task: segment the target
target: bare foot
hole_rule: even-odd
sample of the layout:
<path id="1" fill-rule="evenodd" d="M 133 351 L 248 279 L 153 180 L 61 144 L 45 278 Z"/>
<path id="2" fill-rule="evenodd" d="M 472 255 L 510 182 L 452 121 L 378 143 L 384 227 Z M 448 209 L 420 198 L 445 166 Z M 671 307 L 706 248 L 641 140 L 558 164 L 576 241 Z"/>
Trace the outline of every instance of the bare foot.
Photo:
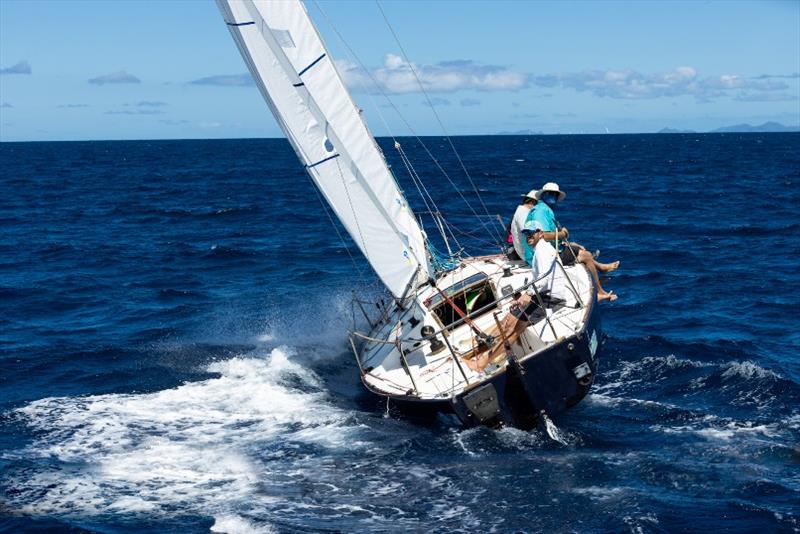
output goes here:
<path id="1" fill-rule="evenodd" d="M 607 273 L 612 272 L 618 268 L 620 264 L 620 261 L 615 261 L 615 262 L 603 264 L 599 264 L 599 267 L 602 272 Z"/>
<path id="2" fill-rule="evenodd" d="M 597 297 L 598 301 L 607 301 L 611 302 L 617 300 L 619 296 L 612 291 L 610 292 L 601 292 L 603 293 L 598 292 L 598 296 Z"/>

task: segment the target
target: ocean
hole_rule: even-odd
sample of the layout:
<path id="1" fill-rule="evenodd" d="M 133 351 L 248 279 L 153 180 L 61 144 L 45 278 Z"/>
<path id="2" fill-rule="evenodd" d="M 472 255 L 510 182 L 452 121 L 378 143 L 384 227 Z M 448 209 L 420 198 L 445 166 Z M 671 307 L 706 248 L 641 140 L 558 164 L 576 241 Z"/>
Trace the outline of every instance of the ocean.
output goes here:
<path id="1" fill-rule="evenodd" d="M 458 137 L 453 139 L 490 215 L 510 218 L 522 193 L 553 180 L 568 194 L 556 213 L 573 240 L 622 265 L 604 283 L 620 300 L 602 305 L 606 342 L 596 383 L 586 400 L 554 421 L 556 430 L 461 429 L 449 415 L 422 421 L 403 416 L 365 393 L 347 343 L 352 292 L 375 295 L 375 278 L 351 241 L 342 241 L 288 143 L 283 139 L 1 143 L 0 156 L 0 532 L 670 532 L 681 531 L 800 531 L 800 334 L 797 311 L 800 291 L 800 133 Z M 399 139 L 466 251 L 474 255 L 496 252 L 483 208 L 444 138 L 423 138 L 448 174 L 446 179 L 413 138 Z M 389 139 L 379 140 L 413 208 L 425 210 Z"/>

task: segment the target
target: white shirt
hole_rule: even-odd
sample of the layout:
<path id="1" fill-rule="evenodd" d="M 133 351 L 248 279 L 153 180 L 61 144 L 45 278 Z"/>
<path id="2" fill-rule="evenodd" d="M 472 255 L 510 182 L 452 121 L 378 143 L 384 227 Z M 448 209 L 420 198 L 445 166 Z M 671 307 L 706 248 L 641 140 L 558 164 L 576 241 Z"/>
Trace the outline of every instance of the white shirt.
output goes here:
<path id="1" fill-rule="evenodd" d="M 524 227 L 530 208 L 523 205 L 519 205 L 514 214 L 511 226 L 511 231 L 514 249 L 520 258 L 525 259 L 524 242 L 526 237 L 520 232 Z"/>
<path id="2" fill-rule="evenodd" d="M 540 239 L 534 249 L 534 255 L 532 265 L 533 276 L 534 280 L 538 280 L 536 284 L 538 291 L 549 290 L 551 298 L 560 299 L 565 299 L 565 279 L 563 269 L 559 266 L 553 266 L 557 260 L 557 256 L 554 247 L 544 239 Z"/>

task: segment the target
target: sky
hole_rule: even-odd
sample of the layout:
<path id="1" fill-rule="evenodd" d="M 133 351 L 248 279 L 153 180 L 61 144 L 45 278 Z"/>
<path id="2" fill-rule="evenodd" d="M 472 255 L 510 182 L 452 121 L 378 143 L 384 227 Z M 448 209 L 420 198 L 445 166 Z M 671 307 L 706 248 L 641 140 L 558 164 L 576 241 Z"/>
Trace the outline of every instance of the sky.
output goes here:
<path id="1" fill-rule="evenodd" d="M 407 54 L 408 62 L 373 0 L 304 2 L 375 135 L 442 135 L 490 134 L 522 130 L 550 133 L 617 133 L 654 132 L 666 127 L 704 131 L 734 124 L 772 121 L 800 126 L 800 1 L 631 1 L 545 2 L 416 1 L 382 0 L 380 4 Z M 0 141 L 282 137 L 280 130 L 253 83 L 213 0 L 91 1 L 0 0 Z M 366 66 L 380 85 L 379 91 L 357 62 Z M 413 78 L 412 68 L 418 73 L 428 99 Z"/>

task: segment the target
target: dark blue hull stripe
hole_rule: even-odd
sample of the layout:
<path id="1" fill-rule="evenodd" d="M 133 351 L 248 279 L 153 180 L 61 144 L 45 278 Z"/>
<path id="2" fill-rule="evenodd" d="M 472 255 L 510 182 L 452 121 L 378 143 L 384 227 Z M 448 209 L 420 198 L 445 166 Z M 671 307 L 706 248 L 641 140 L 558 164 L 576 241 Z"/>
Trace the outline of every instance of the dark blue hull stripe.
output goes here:
<path id="1" fill-rule="evenodd" d="M 333 155 L 328 157 L 324 159 L 310 165 L 306 165 L 306 168 L 309 169 L 321 164 L 332 159 L 339 157 L 339 154 L 335 154 Z"/>
<path id="2" fill-rule="evenodd" d="M 253 25 L 256 23 L 253 21 L 248 21 L 250 22 L 235 23 L 227 22 L 225 23 L 229 26 L 233 26 L 237 27 L 244 26 Z"/>
<path id="3" fill-rule="evenodd" d="M 298 76 L 301 76 L 320 61 L 327 55 L 324 53 L 320 56 L 310 64 L 298 73 Z"/>

